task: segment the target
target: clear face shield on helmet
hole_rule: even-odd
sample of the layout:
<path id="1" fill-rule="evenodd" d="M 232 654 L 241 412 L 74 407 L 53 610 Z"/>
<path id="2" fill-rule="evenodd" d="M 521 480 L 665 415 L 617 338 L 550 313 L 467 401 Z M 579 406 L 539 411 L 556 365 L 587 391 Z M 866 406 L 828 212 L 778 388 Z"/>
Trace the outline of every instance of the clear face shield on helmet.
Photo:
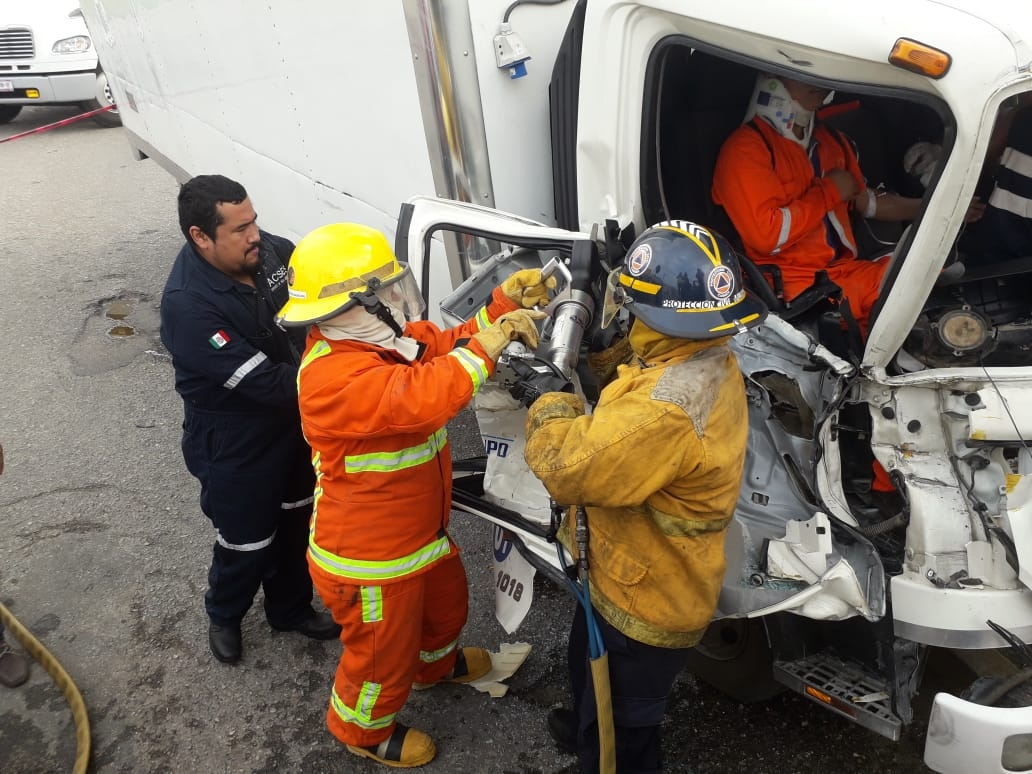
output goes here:
<path id="1" fill-rule="evenodd" d="M 368 284 L 368 290 L 374 293 L 380 302 L 396 313 L 400 313 L 407 321 L 414 321 L 419 320 L 426 306 L 414 276 L 407 265 L 403 265 L 401 273 L 386 283 L 373 280 Z"/>

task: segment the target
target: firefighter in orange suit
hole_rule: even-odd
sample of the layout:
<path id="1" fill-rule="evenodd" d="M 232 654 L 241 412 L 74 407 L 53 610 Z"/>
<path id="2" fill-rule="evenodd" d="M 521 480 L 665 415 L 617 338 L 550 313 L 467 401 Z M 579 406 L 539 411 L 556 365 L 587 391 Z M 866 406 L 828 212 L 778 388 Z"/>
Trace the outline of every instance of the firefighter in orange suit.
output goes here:
<path id="1" fill-rule="evenodd" d="M 878 195 L 866 186 L 854 146 L 846 136 L 816 121 L 814 113 L 832 93 L 827 89 L 785 77 L 760 74 L 746 122 L 728 137 L 718 155 L 712 187 L 713 200 L 725 209 L 741 239 L 747 256 L 757 263 L 775 263 L 781 271 L 786 300 L 790 300 L 813 283 L 816 271 L 827 270 L 829 278 L 839 286 L 865 336 L 870 313 L 877 299 L 887 260 L 859 260 L 849 216 L 852 209 L 869 218 L 891 221 L 914 220 L 922 200 L 889 193 Z"/>
<path id="2" fill-rule="evenodd" d="M 446 331 L 418 318 L 425 306 L 408 266 L 396 259 L 383 233 L 361 225 L 341 223 L 317 228 L 298 243 L 288 266 L 289 299 L 277 317 L 284 326 L 312 325 L 298 377 L 302 428 L 312 450 L 317 482 L 307 555 L 314 586 L 342 629 L 344 648 L 336 673 L 327 718 L 329 730 L 353 753 L 393 767 L 417 767 L 430 761 L 437 751 L 429 735 L 395 720 L 411 690 L 443 682 L 467 682 L 484 676 L 492 665 L 486 649 L 457 646 L 467 616 L 468 594 L 465 571 L 448 531 L 451 502 L 451 459 L 445 424 L 464 408 L 490 375 L 504 346 L 517 339 L 533 349 L 537 344 L 534 305 L 547 302 L 547 283 L 539 270 L 520 270 L 494 291 L 491 301 L 466 323 Z"/>

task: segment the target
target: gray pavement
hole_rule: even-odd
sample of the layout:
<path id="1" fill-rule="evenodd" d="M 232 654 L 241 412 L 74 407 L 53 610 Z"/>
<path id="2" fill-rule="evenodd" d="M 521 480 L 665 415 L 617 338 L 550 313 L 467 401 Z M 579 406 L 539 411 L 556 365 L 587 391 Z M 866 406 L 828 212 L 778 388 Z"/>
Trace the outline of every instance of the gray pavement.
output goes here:
<path id="1" fill-rule="evenodd" d="M 372 772 L 384 769 L 346 753 L 323 727 L 328 691 L 340 646 L 270 631 L 258 608 L 244 621 L 245 659 L 236 668 L 216 663 L 207 651 L 203 595 L 213 533 L 197 506 L 197 489 L 179 454 L 180 402 L 173 390 L 171 364 L 158 339 L 156 310 L 168 267 L 182 240 L 174 217 L 175 181 L 153 163 L 133 161 L 121 129 L 102 129 L 83 122 L 0 145 L 0 438 L 8 469 L 0 479 L 0 598 L 74 677 L 90 712 L 95 772 Z M 565 634 L 573 608 L 566 595 L 539 579 L 533 612 L 518 633 L 508 636 L 494 619 L 489 530 L 461 514 L 452 520 L 471 579 L 471 613 L 465 641 L 495 648 L 502 642 L 526 641 L 534 648 L 503 699 L 493 699 L 462 686 L 415 693 L 401 718 L 432 733 L 440 755 L 425 771 L 543 774 L 575 771 L 573 757 L 556 752 L 544 730 L 544 716 L 565 694 Z M 899 744 L 889 743 L 790 694 L 760 705 L 736 705 L 686 675 L 677 687 L 668 722 L 668 772 L 712 773 L 921 772 L 923 722 L 919 719 Z M 60 692 L 36 664 L 29 683 L 17 689 L 0 688 L 0 773 L 70 772 L 76 754 L 72 720 Z M 0 131 L 2 137 L 75 114 L 74 110 L 30 109 Z M 462 415 L 452 432 L 460 456 L 475 454 L 478 440 L 468 415 Z M 277 204 L 256 202 L 262 213 Z"/>

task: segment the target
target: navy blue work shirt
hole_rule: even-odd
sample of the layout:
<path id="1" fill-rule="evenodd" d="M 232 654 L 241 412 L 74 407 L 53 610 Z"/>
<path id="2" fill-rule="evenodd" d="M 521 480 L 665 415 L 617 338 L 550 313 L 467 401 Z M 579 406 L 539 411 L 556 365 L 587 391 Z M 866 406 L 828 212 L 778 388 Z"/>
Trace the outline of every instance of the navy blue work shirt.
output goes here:
<path id="1" fill-rule="evenodd" d="M 176 391 L 182 396 L 188 416 L 193 408 L 205 412 L 230 413 L 267 412 L 270 408 L 298 412 L 296 375 L 307 332 L 304 328 L 281 329 L 274 321 L 274 316 L 287 300 L 286 267 L 294 246 L 289 240 L 262 231 L 254 288 L 237 281 L 212 266 L 187 242 L 174 261 L 161 301 L 161 341 L 172 356 Z"/>

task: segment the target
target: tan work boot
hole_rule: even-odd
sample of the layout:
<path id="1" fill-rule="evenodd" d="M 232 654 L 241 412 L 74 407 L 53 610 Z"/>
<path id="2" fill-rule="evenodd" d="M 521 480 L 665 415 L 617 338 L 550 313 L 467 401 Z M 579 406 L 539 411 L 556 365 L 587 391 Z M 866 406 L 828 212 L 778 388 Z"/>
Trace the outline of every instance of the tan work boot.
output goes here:
<path id="1" fill-rule="evenodd" d="M 434 683 L 412 683 L 413 690 L 424 690 L 438 684 L 447 683 L 458 684 L 471 682 L 479 679 L 488 673 L 492 667 L 490 653 L 485 649 L 477 647 L 463 647 L 458 650 L 456 662 L 450 673 L 440 680 Z"/>
<path id="2" fill-rule="evenodd" d="M 26 658 L 12 650 L 5 640 L 0 639 L 0 683 L 8 687 L 16 687 L 26 682 L 29 675 L 29 665 Z"/>
<path id="3" fill-rule="evenodd" d="M 391 767 L 407 768 L 421 766 L 431 761 L 436 756 L 436 748 L 433 741 L 425 732 L 397 723 L 390 737 L 377 745 L 366 747 L 346 745 L 347 749 L 352 753 Z"/>

